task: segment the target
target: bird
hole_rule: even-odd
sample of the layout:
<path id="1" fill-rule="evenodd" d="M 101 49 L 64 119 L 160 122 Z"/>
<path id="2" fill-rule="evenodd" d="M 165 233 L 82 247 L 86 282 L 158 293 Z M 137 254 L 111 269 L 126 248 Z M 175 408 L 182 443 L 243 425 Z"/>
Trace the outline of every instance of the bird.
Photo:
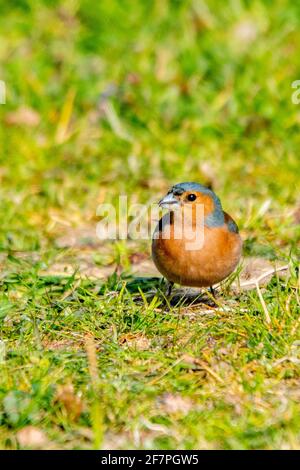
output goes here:
<path id="1" fill-rule="evenodd" d="M 242 241 L 237 224 L 229 214 L 224 212 L 219 197 L 210 189 L 201 184 L 193 182 L 176 183 L 159 202 L 159 206 L 169 211 L 160 218 L 152 237 L 152 257 L 157 269 L 169 283 L 168 293 L 170 296 L 174 283 L 186 286 L 201 288 L 209 288 L 213 296 L 215 296 L 213 286 L 225 279 L 236 269 L 242 254 Z"/>

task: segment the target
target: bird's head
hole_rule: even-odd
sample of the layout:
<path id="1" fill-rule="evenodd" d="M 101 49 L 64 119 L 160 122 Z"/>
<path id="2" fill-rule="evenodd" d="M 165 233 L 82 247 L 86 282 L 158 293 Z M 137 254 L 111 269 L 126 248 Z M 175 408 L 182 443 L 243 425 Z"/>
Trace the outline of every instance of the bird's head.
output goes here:
<path id="1" fill-rule="evenodd" d="M 180 210 L 193 215 L 196 213 L 197 208 L 201 208 L 203 214 L 207 225 L 218 226 L 224 224 L 224 216 L 220 200 L 212 190 L 200 184 L 191 182 L 180 183 L 173 186 L 168 192 L 165 197 L 159 201 L 159 206 L 167 209 L 172 212 Z"/>

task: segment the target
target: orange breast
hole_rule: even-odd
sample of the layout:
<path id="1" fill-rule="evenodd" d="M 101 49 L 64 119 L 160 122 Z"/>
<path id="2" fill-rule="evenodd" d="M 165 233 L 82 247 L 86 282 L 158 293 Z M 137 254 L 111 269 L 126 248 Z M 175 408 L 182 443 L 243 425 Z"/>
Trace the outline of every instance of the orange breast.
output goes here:
<path id="1" fill-rule="evenodd" d="M 196 239 L 187 239 L 184 235 L 182 239 L 176 239 L 173 226 L 169 224 L 169 218 L 163 217 L 160 222 L 156 230 L 152 244 L 152 253 L 154 262 L 158 270 L 169 280 L 184 285 L 198 287 L 204 287 L 213 285 L 221 281 L 234 271 L 239 261 L 241 255 L 242 243 L 241 239 L 238 233 L 230 232 L 225 224 L 221 227 L 211 228 L 203 226 L 203 243 L 199 246 L 193 248 L 193 243 Z M 169 232 L 169 238 L 163 238 Z M 201 239 L 199 235 L 196 241 Z"/>

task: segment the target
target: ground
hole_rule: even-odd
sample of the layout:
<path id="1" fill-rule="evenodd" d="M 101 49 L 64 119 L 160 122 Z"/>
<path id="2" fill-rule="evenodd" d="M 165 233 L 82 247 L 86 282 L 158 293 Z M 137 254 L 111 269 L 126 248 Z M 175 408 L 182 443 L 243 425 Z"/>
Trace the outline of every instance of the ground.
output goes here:
<path id="1" fill-rule="evenodd" d="M 0 79 L 6 84 L 6 103 L 0 105 L 1 206 L 0 249 L 0 448 L 80 449 L 84 448 L 227 449 L 292 449 L 300 447 L 300 409 L 299 224 L 300 220 L 299 181 L 300 106 L 294 101 L 292 83 L 300 77 L 300 5 L 291 1 L 218 2 L 214 1 L 139 1 L 45 0 L 0 0 Z M 239 225 L 244 242 L 244 259 L 240 274 L 220 287 L 215 308 L 207 292 L 187 303 L 178 287 L 171 304 L 163 298 L 164 288 L 150 260 L 150 240 L 103 242 L 96 237 L 97 207 L 103 202 L 117 204 L 119 194 L 126 194 L 131 203 L 149 203 L 162 197 L 171 184 L 193 180 L 212 186 Z"/>

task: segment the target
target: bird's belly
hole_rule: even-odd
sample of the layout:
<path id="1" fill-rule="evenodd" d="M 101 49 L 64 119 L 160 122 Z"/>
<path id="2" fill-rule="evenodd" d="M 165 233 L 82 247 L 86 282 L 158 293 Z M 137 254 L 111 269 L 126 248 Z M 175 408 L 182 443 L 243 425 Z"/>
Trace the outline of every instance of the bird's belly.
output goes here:
<path id="1" fill-rule="evenodd" d="M 204 235 L 203 246 L 199 249 L 187 249 L 187 245 L 185 240 L 166 239 L 160 238 L 153 240 L 152 249 L 153 259 L 159 271 L 169 280 L 184 285 L 198 287 L 204 287 L 213 285 L 221 281 L 234 271 L 239 261 L 241 253 L 242 243 L 240 236 L 235 233 L 231 233 L 224 229 L 212 229 L 207 231 Z"/>

